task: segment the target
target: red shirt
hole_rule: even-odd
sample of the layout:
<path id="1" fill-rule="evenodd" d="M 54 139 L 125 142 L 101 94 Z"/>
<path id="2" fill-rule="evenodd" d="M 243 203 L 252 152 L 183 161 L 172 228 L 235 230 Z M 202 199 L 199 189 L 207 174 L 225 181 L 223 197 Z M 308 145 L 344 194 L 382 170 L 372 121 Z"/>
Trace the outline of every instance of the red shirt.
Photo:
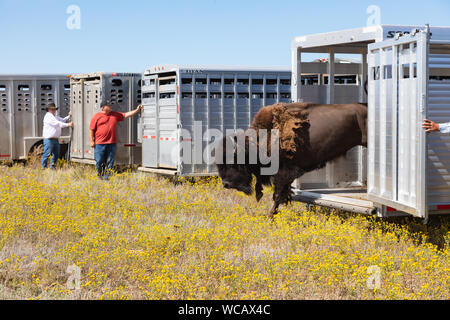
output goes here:
<path id="1" fill-rule="evenodd" d="M 114 112 L 107 114 L 101 112 L 94 115 L 91 121 L 90 126 L 90 130 L 94 130 L 95 144 L 117 144 L 116 128 L 117 130 L 117 123 L 122 121 L 126 118 L 124 113 Z"/>

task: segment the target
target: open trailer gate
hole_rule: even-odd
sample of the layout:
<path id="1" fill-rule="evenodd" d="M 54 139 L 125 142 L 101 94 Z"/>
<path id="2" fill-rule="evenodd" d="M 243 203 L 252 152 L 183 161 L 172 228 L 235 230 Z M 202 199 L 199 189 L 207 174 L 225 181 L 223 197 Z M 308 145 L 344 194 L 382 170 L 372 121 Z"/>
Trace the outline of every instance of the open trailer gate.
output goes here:
<path id="1" fill-rule="evenodd" d="M 397 40 L 389 40 L 369 45 L 369 85 L 368 146 L 368 198 L 373 201 L 422 218 L 426 216 L 426 154 L 426 132 L 421 128 L 421 124 L 426 117 L 428 68 L 428 32 L 419 32 L 415 35 L 409 35 Z"/>
<path id="2" fill-rule="evenodd" d="M 450 214 L 450 135 L 438 133 L 426 134 L 421 125 L 425 118 L 440 123 L 450 122 L 450 27 L 421 28 L 410 26 L 378 26 L 295 38 L 293 45 L 293 76 L 296 81 L 293 85 L 293 94 L 296 101 L 302 99 L 302 91 L 300 86 L 301 52 L 329 53 L 332 64 L 335 53 L 354 54 L 362 54 L 362 70 L 367 67 L 368 81 L 368 175 L 367 188 L 353 188 L 297 189 L 295 199 L 312 204 L 362 213 L 376 213 L 380 216 L 407 214 L 427 219 L 431 214 Z M 332 88 L 327 89 L 328 101 L 333 103 Z M 333 66 L 328 65 L 332 78 Z"/>

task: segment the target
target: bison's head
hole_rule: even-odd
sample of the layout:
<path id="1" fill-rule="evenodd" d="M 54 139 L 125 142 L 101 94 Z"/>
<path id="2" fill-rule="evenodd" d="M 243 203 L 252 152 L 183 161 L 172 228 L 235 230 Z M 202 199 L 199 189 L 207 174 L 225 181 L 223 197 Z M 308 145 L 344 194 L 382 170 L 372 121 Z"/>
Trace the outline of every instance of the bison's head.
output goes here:
<path id="1" fill-rule="evenodd" d="M 221 177 L 224 188 L 229 189 L 235 189 L 243 192 L 248 195 L 250 195 L 254 192 L 251 184 L 252 182 L 252 175 L 249 171 L 244 165 L 228 164 L 218 165 L 219 176 Z"/>
<path id="2" fill-rule="evenodd" d="M 253 193 L 252 180 L 252 174 L 248 165 L 244 163 L 240 164 L 238 161 L 238 154 L 239 150 L 245 153 L 245 147 L 240 150 L 237 141 L 236 136 L 228 136 L 223 139 L 216 151 L 215 159 L 219 175 L 221 177 L 224 188 L 231 189 L 235 189 L 249 195 Z M 229 154 L 232 154 L 232 159 L 226 159 L 226 151 L 229 147 Z"/>

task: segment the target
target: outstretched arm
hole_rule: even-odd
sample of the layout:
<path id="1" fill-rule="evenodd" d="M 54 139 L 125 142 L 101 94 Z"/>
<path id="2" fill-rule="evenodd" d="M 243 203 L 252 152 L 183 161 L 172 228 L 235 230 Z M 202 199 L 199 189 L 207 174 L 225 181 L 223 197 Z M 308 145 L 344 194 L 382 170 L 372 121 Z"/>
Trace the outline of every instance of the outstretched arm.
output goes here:
<path id="1" fill-rule="evenodd" d="M 141 111 L 142 107 L 142 105 L 139 105 L 135 110 L 131 111 L 128 112 L 124 114 L 124 117 L 127 118 L 131 117 L 137 114 Z"/>
<path id="2" fill-rule="evenodd" d="M 440 131 L 442 133 L 450 133 L 450 123 L 447 123 L 439 124 L 427 119 L 425 119 L 421 127 L 425 129 L 427 133 L 432 132 L 438 132 Z"/>
<path id="3" fill-rule="evenodd" d="M 46 121 L 51 125 L 55 127 L 58 126 L 61 128 L 71 127 L 72 125 L 72 123 L 66 123 L 62 121 L 60 121 L 55 117 L 49 117 Z"/>

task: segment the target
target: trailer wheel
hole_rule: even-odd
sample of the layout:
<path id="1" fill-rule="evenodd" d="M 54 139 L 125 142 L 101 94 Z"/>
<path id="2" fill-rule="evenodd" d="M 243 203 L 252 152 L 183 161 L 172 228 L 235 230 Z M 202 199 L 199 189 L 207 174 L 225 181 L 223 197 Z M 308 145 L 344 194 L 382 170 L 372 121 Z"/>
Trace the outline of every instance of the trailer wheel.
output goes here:
<path id="1" fill-rule="evenodd" d="M 44 150 L 43 141 L 40 141 L 36 143 L 31 147 L 29 152 L 28 155 L 29 158 L 34 156 L 37 157 L 42 157 Z"/>
<path id="2" fill-rule="evenodd" d="M 68 161 L 69 157 L 69 153 L 68 144 L 60 144 L 60 148 L 59 159 L 64 159 L 64 160 Z"/>
<path id="3" fill-rule="evenodd" d="M 28 156 L 26 161 L 27 165 L 34 166 L 38 165 L 40 162 L 41 161 L 44 149 L 43 145 L 43 141 L 41 140 L 33 145 L 30 149 L 28 153 Z"/>

